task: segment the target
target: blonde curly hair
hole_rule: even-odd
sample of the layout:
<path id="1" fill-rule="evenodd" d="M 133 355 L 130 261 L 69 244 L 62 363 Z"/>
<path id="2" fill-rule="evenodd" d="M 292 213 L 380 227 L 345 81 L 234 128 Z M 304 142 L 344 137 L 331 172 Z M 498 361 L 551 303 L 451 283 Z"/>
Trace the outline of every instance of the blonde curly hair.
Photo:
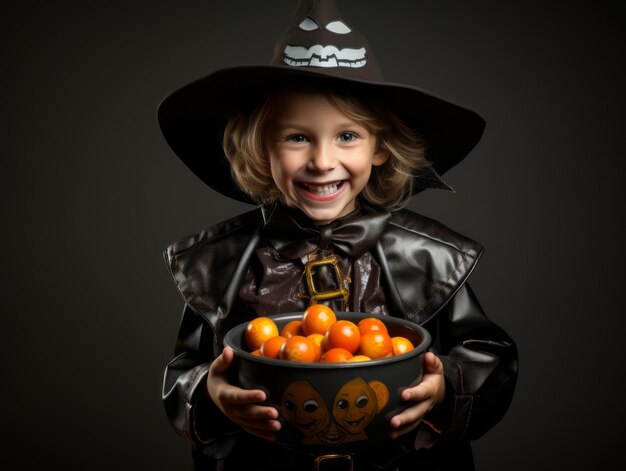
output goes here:
<path id="1" fill-rule="evenodd" d="M 414 176 L 419 175 L 432 165 L 425 155 L 426 149 L 424 138 L 410 127 L 389 109 L 379 106 L 368 107 L 356 97 L 325 91 L 309 91 L 321 95 L 334 107 L 343 114 L 364 127 L 377 138 L 377 151 L 386 151 L 390 154 L 386 162 L 379 166 L 373 166 L 369 181 L 359 196 L 369 203 L 386 207 L 391 210 L 398 209 L 405 205 L 413 193 Z M 279 106 L 279 101 L 294 90 L 283 90 L 273 94 L 251 113 L 234 113 L 228 121 L 223 134 L 223 146 L 226 157 L 230 163 L 232 176 L 237 186 L 259 204 L 284 203 L 284 197 L 273 181 L 270 170 L 268 147 L 266 141 L 268 126 Z"/>

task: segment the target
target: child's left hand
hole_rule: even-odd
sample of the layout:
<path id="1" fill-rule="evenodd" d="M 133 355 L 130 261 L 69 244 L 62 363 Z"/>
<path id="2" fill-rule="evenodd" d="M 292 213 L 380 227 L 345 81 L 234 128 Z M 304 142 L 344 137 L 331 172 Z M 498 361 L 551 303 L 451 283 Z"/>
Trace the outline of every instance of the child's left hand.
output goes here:
<path id="1" fill-rule="evenodd" d="M 418 426 L 423 417 L 437 405 L 443 401 L 445 394 L 445 384 L 443 372 L 443 365 L 440 359 L 432 352 L 426 352 L 424 362 L 425 371 L 422 381 L 414 387 L 405 389 L 400 396 L 403 401 L 413 401 L 415 404 L 409 407 L 401 413 L 391 418 L 390 423 L 392 430 L 390 433 L 390 438 L 394 439 L 409 432 Z"/>

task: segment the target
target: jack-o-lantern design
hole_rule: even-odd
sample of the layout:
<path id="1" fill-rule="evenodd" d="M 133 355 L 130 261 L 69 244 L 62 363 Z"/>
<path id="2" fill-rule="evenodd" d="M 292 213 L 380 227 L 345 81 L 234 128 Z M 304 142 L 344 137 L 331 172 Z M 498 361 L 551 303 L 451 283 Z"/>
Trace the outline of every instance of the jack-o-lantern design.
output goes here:
<path id="1" fill-rule="evenodd" d="M 308 381 L 304 380 L 293 382 L 284 390 L 281 400 L 281 414 L 284 419 L 296 427 L 304 436 L 302 443 L 312 445 L 338 446 L 344 443 L 368 439 L 364 429 L 370 424 L 374 417 L 382 411 L 389 401 L 389 393 L 385 384 L 379 381 L 373 381 L 367 382 L 361 378 L 355 378 L 342 386 L 335 396 L 332 407 L 328 407 L 321 395 Z"/>
<path id="2" fill-rule="evenodd" d="M 337 67 L 361 67 L 365 65 L 367 60 L 365 47 L 349 47 L 339 48 L 334 45 L 313 44 L 309 46 L 301 45 L 287 44 L 284 50 L 284 62 L 289 65 L 296 66 Z M 323 26 L 326 30 L 339 35 L 350 34 L 352 31 L 343 21 L 334 19 Z M 308 32 L 317 30 L 321 27 L 314 18 L 308 16 L 297 26 L 300 30 Z"/>
<path id="3" fill-rule="evenodd" d="M 330 421 L 330 417 L 327 406 L 321 395 L 314 389 L 308 381 L 302 380 L 290 384 L 283 393 L 281 401 L 281 412 L 284 419 L 298 428 L 306 437 L 303 443 L 316 443 L 315 436 L 328 427 Z"/>
<path id="4" fill-rule="evenodd" d="M 333 0 L 302 0 L 294 18 L 294 21 L 285 36 L 285 40 L 282 46 L 282 61 L 284 65 L 299 67 L 309 67 L 330 68 L 343 67 L 355 69 L 361 68 L 368 64 L 369 58 L 368 52 L 369 46 L 363 36 L 346 22 Z"/>
<path id="5" fill-rule="evenodd" d="M 366 382 L 361 378 L 356 378 L 344 384 L 338 392 L 335 398 L 332 409 L 332 414 L 335 422 L 349 433 L 345 441 L 352 441 L 363 440 L 367 438 L 364 430 L 370 423 L 376 414 L 380 413 L 387 404 L 389 399 L 389 393 L 387 388 L 384 383 L 377 381 Z"/>

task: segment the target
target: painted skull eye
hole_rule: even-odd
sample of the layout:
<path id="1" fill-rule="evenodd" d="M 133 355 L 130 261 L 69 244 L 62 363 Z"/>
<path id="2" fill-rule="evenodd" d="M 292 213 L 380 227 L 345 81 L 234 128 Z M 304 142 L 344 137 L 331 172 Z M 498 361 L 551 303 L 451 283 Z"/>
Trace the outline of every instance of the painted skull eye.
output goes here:
<path id="1" fill-rule="evenodd" d="M 337 20 L 329 23 L 325 27 L 327 30 L 337 34 L 346 34 L 351 32 L 351 30 L 346 24 L 341 21 Z"/>
<path id="2" fill-rule="evenodd" d="M 315 21 L 309 17 L 307 17 L 299 24 L 299 28 L 305 31 L 313 31 L 319 28 L 319 27 Z"/>
<path id="3" fill-rule="evenodd" d="M 319 405 L 318 405 L 317 401 L 313 400 L 306 400 L 303 405 L 303 409 L 307 412 L 313 412 L 318 409 Z"/>
<path id="4" fill-rule="evenodd" d="M 358 408 L 362 408 L 366 406 L 368 404 L 369 400 L 367 396 L 365 395 L 361 395 L 356 399 L 355 403 Z"/>
<path id="5" fill-rule="evenodd" d="M 289 411 L 294 411 L 295 409 L 295 405 L 292 401 L 286 400 L 284 402 L 284 407 Z"/>
<path id="6" fill-rule="evenodd" d="M 337 407 L 340 409 L 344 409 L 348 408 L 348 401 L 342 399 L 337 402 Z"/>

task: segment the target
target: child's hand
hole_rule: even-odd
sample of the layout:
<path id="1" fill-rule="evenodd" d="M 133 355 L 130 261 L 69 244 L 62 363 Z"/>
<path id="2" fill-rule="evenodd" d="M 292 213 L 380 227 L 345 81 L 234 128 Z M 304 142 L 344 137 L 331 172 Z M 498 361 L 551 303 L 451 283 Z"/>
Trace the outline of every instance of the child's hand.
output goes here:
<path id="1" fill-rule="evenodd" d="M 231 384 L 227 380 L 226 373 L 232 362 L 234 354 L 231 348 L 225 347 L 221 355 L 217 357 L 210 367 L 207 380 L 207 387 L 210 397 L 221 411 L 232 421 L 251 434 L 270 440 L 274 440 L 277 432 L 281 426 L 278 420 L 278 411 L 272 407 L 263 406 L 256 404 L 265 400 L 267 395 L 261 390 L 250 390 L 242 389 Z"/>
<path id="2" fill-rule="evenodd" d="M 445 394 L 445 384 L 443 372 L 443 365 L 440 359 L 436 355 L 431 352 L 426 352 L 425 357 L 425 368 L 423 380 L 415 387 L 405 389 L 400 396 L 403 401 L 411 401 L 416 403 L 400 413 L 391 418 L 390 423 L 392 430 L 389 436 L 393 439 L 405 434 L 417 427 L 424 416 L 434 407 L 438 404 L 443 401 Z"/>

